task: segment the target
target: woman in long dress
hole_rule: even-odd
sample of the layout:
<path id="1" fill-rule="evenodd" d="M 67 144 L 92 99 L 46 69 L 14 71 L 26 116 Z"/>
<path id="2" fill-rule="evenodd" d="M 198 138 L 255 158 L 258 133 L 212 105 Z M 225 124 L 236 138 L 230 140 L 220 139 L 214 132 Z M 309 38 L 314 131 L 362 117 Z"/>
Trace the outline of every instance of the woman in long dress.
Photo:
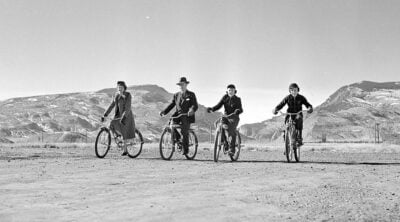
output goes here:
<path id="1" fill-rule="evenodd" d="M 103 121 L 105 116 L 106 118 L 115 106 L 115 114 L 113 119 L 110 124 L 110 128 L 114 130 L 119 135 L 124 139 L 124 144 L 123 148 L 124 150 L 122 156 L 127 155 L 127 148 L 126 144 L 131 140 L 135 138 L 135 123 L 133 113 L 131 107 L 132 97 L 130 93 L 126 91 L 127 87 L 124 81 L 117 81 L 117 91 L 114 97 L 112 102 L 104 114 Z"/>

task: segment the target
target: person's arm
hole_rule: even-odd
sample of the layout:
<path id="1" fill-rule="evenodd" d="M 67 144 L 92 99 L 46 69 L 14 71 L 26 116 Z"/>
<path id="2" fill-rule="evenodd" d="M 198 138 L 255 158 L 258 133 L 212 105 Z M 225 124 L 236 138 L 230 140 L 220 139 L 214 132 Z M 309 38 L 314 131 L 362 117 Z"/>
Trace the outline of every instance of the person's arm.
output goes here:
<path id="1" fill-rule="evenodd" d="M 235 110 L 235 114 L 238 115 L 242 113 L 243 113 L 242 103 L 241 102 L 241 98 L 238 98 L 238 108 L 239 109 Z"/>
<path id="2" fill-rule="evenodd" d="M 168 106 L 167 106 L 165 110 L 162 111 L 162 114 L 165 115 L 167 114 L 174 108 L 175 104 L 175 100 L 176 94 L 175 94 L 172 99 L 172 100 Z"/>
<path id="3" fill-rule="evenodd" d="M 113 95 L 112 102 L 106 111 L 103 116 L 106 117 L 107 117 L 112 110 L 115 106 L 115 98 Z"/>
<path id="4" fill-rule="evenodd" d="M 126 115 L 131 112 L 131 103 L 132 97 L 130 93 L 127 93 L 126 99 L 125 99 L 126 101 L 124 105 L 124 111 L 121 116 L 122 116 L 122 119 L 125 119 Z"/>
<path id="5" fill-rule="evenodd" d="M 196 97 L 194 93 L 192 95 L 192 105 L 189 109 L 189 113 L 188 111 L 189 116 L 193 115 L 198 109 L 198 105 Z"/>
<path id="6" fill-rule="evenodd" d="M 311 104 L 307 101 L 307 100 L 303 95 L 303 99 L 302 104 L 304 104 L 308 110 L 308 113 L 312 113 L 313 112 L 313 108 Z"/>
<path id="7" fill-rule="evenodd" d="M 223 106 L 225 98 L 225 94 L 221 99 L 216 106 L 215 106 L 210 109 L 214 112 L 218 110 Z"/>
<path id="8" fill-rule="evenodd" d="M 310 109 L 308 108 L 313 108 L 311 104 L 307 101 L 307 100 L 303 95 L 303 99 L 302 104 L 303 104 L 307 107 L 306 108 Z"/>
<path id="9" fill-rule="evenodd" d="M 288 97 L 285 97 L 275 108 L 275 112 L 277 112 L 283 108 L 287 103 Z"/>

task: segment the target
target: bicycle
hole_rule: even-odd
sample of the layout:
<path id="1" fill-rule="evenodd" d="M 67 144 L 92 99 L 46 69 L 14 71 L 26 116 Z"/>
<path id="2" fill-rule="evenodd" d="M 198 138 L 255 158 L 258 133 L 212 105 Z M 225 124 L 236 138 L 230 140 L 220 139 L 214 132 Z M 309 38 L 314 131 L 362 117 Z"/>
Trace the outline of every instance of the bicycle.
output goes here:
<path id="1" fill-rule="evenodd" d="M 280 112 L 281 114 L 289 116 L 288 120 L 285 126 L 284 134 L 285 150 L 285 155 L 287 159 L 287 162 L 293 162 L 293 157 L 296 162 L 300 162 L 300 146 L 298 146 L 298 130 L 296 130 L 295 126 L 296 122 L 290 117 L 293 116 L 297 116 L 301 113 L 307 111 L 300 111 L 296 113 L 286 113 Z"/>
<path id="2" fill-rule="evenodd" d="M 222 118 L 227 118 L 233 115 L 235 113 L 233 113 L 229 115 L 224 115 L 219 118 L 215 123 L 216 128 L 217 128 L 216 132 L 214 148 L 214 162 L 218 162 L 219 157 L 221 149 L 222 149 L 224 154 L 226 155 L 229 151 L 229 144 L 227 140 L 228 136 L 228 132 L 227 131 L 224 127 L 222 123 Z M 239 157 L 241 149 L 241 139 L 240 134 L 238 130 L 236 130 L 236 135 L 235 152 L 233 155 L 229 155 L 231 161 L 237 161 Z"/>
<path id="3" fill-rule="evenodd" d="M 119 149 L 122 149 L 125 143 L 121 135 L 119 135 L 115 130 L 110 128 L 108 123 L 104 121 L 102 126 L 96 138 L 95 145 L 95 153 L 98 158 L 104 158 L 107 154 L 110 149 L 111 145 L 111 135 Z M 135 138 L 130 142 L 126 144 L 127 148 L 128 156 L 132 158 L 136 158 L 140 155 L 144 143 L 142 135 L 139 130 L 135 128 Z M 119 120 L 122 118 L 118 118 L 114 120 Z"/>
<path id="4" fill-rule="evenodd" d="M 181 139 L 183 138 L 182 134 L 179 132 L 181 140 L 179 140 L 176 135 L 177 129 L 181 129 L 181 126 L 178 124 L 173 124 L 173 120 L 181 117 L 182 116 L 187 116 L 187 114 L 181 114 L 175 117 L 170 117 L 169 121 L 167 125 L 164 129 L 160 139 L 160 143 L 159 146 L 161 158 L 165 160 L 170 160 L 176 149 L 179 153 L 183 153 L 183 144 Z M 193 160 L 197 154 L 198 144 L 198 139 L 192 127 L 189 131 L 189 142 L 188 153 L 184 156 L 189 160 Z"/>

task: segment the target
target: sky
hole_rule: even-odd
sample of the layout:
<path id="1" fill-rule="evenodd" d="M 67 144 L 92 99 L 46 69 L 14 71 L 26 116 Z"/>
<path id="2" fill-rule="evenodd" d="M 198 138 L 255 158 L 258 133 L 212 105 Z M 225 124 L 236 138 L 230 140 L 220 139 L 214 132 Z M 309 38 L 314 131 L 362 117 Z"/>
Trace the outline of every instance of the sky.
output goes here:
<path id="1" fill-rule="evenodd" d="M 288 85 L 292 82 L 298 83 L 304 96 L 315 106 L 320 104 L 341 86 L 364 80 L 383 82 L 400 80 L 400 1 L 374 0 L 220 0 L 68 0 L 0 0 L 0 100 L 16 97 L 71 92 L 94 91 L 104 88 L 115 87 L 116 80 L 125 80 L 128 85 L 156 84 L 172 92 L 178 91 L 176 84 L 180 76 L 186 76 L 190 82 L 189 89 L 196 93 L 199 103 L 208 106 L 215 105 L 225 92 L 227 84 L 233 83 L 237 86 L 238 96 L 242 98 L 244 112 L 241 118 L 241 123 L 259 122 L 272 117 L 272 110 L 288 92 Z"/>

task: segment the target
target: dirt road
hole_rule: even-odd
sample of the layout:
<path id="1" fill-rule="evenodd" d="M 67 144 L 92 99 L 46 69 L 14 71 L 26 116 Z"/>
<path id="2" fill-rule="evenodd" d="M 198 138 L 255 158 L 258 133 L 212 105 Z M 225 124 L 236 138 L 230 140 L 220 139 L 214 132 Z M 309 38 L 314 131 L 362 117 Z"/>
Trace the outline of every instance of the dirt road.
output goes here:
<path id="1" fill-rule="evenodd" d="M 240 162 L 232 163 L 227 160 L 217 163 L 212 162 L 211 150 L 201 150 L 196 161 L 187 161 L 177 154 L 172 161 L 162 161 L 155 147 L 148 148 L 138 159 L 123 158 L 116 152 L 112 152 L 104 159 L 95 158 L 92 148 L 18 148 L 2 147 L 0 159 L 0 221 L 379 221 L 400 221 L 400 151 L 343 152 L 329 149 L 305 149 L 302 156 L 302 164 L 289 164 L 284 161 L 283 153 L 279 150 L 257 151 L 243 150 Z"/>

